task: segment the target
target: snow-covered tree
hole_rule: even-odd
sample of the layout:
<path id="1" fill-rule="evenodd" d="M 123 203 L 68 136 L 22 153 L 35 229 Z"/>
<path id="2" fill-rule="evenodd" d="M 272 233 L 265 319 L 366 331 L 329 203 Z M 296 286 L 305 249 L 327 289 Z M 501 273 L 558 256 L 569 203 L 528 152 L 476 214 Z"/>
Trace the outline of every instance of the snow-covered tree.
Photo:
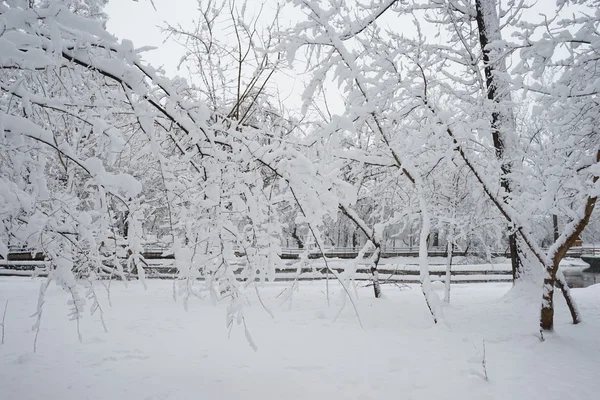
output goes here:
<path id="1" fill-rule="evenodd" d="M 284 235 L 312 243 L 323 254 L 334 227 L 352 229 L 352 245 L 363 245 L 360 257 L 368 252 L 375 297 L 382 296 L 377 269 L 386 238 L 418 227 L 420 275 L 425 302 L 436 322 L 443 318 L 441 301 L 430 285 L 427 252 L 430 239 L 443 233 L 448 251 L 474 240 L 483 248 L 508 241 L 517 282 L 530 280 L 543 289 L 540 326 L 543 331 L 553 327 L 553 293 L 555 285 L 563 291 L 575 324 L 581 319 L 559 268 L 560 261 L 590 221 L 596 200 L 600 148 L 598 142 L 598 0 L 559 3 L 557 14 L 564 15 L 573 5 L 576 17 L 524 21 L 519 17 L 528 6 L 524 1 L 502 5 L 493 0 L 427 1 L 322 2 L 293 0 L 307 18 L 277 37 L 277 14 L 261 36 L 235 2 L 208 3 L 191 32 L 177 26 L 166 27 L 188 50 L 184 63 L 201 79 L 195 87 L 181 78 L 171 79 L 143 62 L 142 53 L 127 40 L 119 41 L 104 30 L 103 1 L 13 1 L 0 3 L 0 255 L 6 259 L 10 245 L 23 245 L 46 254 L 48 278 L 41 287 L 37 327 L 41 316 L 45 289 L 55 280 L 71 295 L 72 317 L 79 320 L 86 295 L 100 308 L 93 281 L 100 276 L 145 277 L 143 246 L 150 236 L 158 236 L 173 255 L 178 270 L 176 295 L 188 300 L 205 292 L 214 300 L 229 300 L 228 322 L 244 324 L 244 291 L 274 277 Z M 268 86 L 285 59 L 292 66 L 300 49 L 309 73 L 303 112 L 313 111 L 306 126 L 286 116 Z M 314 108 L 333 80 L 344 102 L 340 115 Z M 554 214 L 564 225 L 548 251 L 541 248 L 548 235 L 537 226 Z M 223 42 L 211 33 L 226 14 L 234 42 Z M 381 21 L 392 18 L 412 30 L 383 29 Z M 308 248 L 295 265 L 300 273 L 307 262 Z M 352 271 L 342 276 L 328 269 L 336 278 L 352 280 Z M 84 278 L 85 296 L 76 282 Z M 445 299 L 449 301 L 449 272 Z M 241 265 L 231 261 L 241 256 Z"/>
<path id="2" fill-rule="evenodd" d="M 527 6 L 524 2 L 509 2 L 506 9 L 494 1 L 478 0 L 473 3 L 467 1 L 402 3 L 397 1 L 374 2 L 369 4 L 331 1 L 324 4 L 308 1 L 294 1 L 308 17 L 286 35 L 285 46 L 289 49 L 290 59 L 302 48 L 310 64 L 311 82 L 304 96 L 309 100 L 331 79 L 336 80 L 345 100 L 345 110 L 321 133 L 328 138 L 368 126 L 372 139 L 371 147 L 352 152 L 359 163 L 393 167 L 418 201 L 418 211 L 421 216 L 422 279 L 424 292 L 434 315 L 427 277 L 425 240 L 436 215 L 449 216 L 432 202 L 431 188 L 440 187 L 433 171 L 437 161 L 452 158 L 469 171 L 469 188 L 477 188 L 495 210 L 497 226 L 507 228 L 515 273 L 521 270 L 522 279 L 533 279 L 541 285 L 541 273 L 545 273 L 541 329 L 552 329 L 552 292 L 555 284 L 562 289 L 576 324 L 580 317 L 557 265 L 589 220 L 595 201 L 595 166 L 597 146 L 593 129 L 597 122 L 596 78 L 597 14 L 578 11 L 574 19 L 535 23 L 521 21 L 520 16 Z M 560 237 L 546 253 L 534 231 L 535 221 L 557 213 L 567 222 Z M 520 120 L 515 117 L 515 98 L 534 91 L 538 96 L 526 95 L 532 105 Z M 412 22 L 413 30 L 382 28 L 379 21 Z M 503 39 L 503 29 L 516 34 L 514 43 Z M 542 125 L 541 131 L 528 128 L 531 119 Z M 596 10 L 597 1 L 584 1 L 579 3 Z M 568 50 L 562 55 L 552 55 L 558 47 Z M 547 78 L 546 70 L 552 70 L 554 78 Z M 564 107 L 565 112 L 557 112 L 557 107 Z"/>
<path id="3" fill-rule="evenodd" d="M 317 243 L 322 244 L 320 229 L 327 215 L 337 216 L 338 197 L 345 197 L 346 187 L 330 164 L 315 162 L 301 153 L 292 141 L 221 115 L 193 96 L 193 92 L 183 80 L 171 80 L 142 62 L 139 52 L 126 40 L 119 42 L 104 30 L 102 20 L 94 20 L 85 12 L 61 1 L 39 2 L 19 1 L 1 4 L 0 66 L 2 146 L 2 204 L 1 255 L 6 257 L 10 243 L 26 244 L 33 249 L 43 251 L 48 260 L 46 280 L 40 294 L 37 317 L 41 317 L 44 291 L 52 280 L 64 286 L 72 296 L 72 317 L 79 320 L 84 302 L 75 278 L 93 279 L 102 274 L 125 276 L 117 257 L 122 245 L 117 242 L 117 229 L 125 223 L 127 227 L 126 268 L 143 280 L 145 275 L 143 255 L 143 221 L 160 197 L 171 236 L 170 245 L 179 271 L 180 293 L 186 299 L 205 290 L 214 300 L 229 299 L 228 323 L 243 322 L 244 289 L 273 276 L 280 247 L 282 202 L 294 203 L 300 213 L 296 221 L 307 226 Z M 231 262 L 238 248 L 243 248 L 245 262 L 240 272 Z M 145 167 L 153 174 L 139 181 L 126 172 Z M 91 283 L 89 293 L 94 299 L 93 309 L 99 307 Z M 199 289 L 197 277 L 205 278 Z M 145 204 L 147 194 L 153 202 Z M 113 246 L 107 256 L 106 246 Z"/>

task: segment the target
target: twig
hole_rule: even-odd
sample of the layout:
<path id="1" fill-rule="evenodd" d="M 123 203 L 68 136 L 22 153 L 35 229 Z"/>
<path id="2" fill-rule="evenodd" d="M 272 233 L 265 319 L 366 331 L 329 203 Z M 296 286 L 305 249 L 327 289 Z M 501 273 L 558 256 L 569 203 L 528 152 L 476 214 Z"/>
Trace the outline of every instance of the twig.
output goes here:
<path id="1" fill-rule="evenodd" d="M 32 328 L 35 332 L 35 336 L 33 344 L 33 352 L 35 353 L 37 350 L 37 343 L 40 330 L 41 321 L 43 310 L 43 306 L 45 302 L 45 294 L 53 278 L 49 276 L 40 286 L 40 289 L 38 297 L 38 302 L 36 312 L 33 316 L 37 318 Z"/>
<path id="2" fill-rule="evenodd" d="M 385 280 L 387 281 L 380 282 L 381 285 L 388 284 L 394 285 L 398 287 L 400 289 L 411 289 L 411 287 L 405 283 L 391 280 L 391 281 Z M 369 287 L 373 286 L 373 283 L 370 283 L 363 286 L 361 287 Z"/>
<path id="3" fill-rule="evenodd" d="M 5 305 L 2 319 L 2 323 L 0 325 L 2 329 L 1 335 L 1 339 L 0 344 L 4 344 L 5 338 L 5 319 L 7 311 L 7 308 L 9 300 L 7 298 Z"/>
<path id="4" fill-rule="evenodd" d="M 486 352 L 485 341 L 483 338 L 483 348 L 482 367 L 483 369 L 485 380 L 488 381 L 488 376 L 486 364 Z"/>
<path id="5" fill-rule="evenodd" d="M 255 285 L 255 290 L 259 301 L 265 311 L 269 314 L 272 319 L 275 319 L 275 317 L 271 310 L 265 305 L 263 301 L 259 291 L 258 286 Z"/>

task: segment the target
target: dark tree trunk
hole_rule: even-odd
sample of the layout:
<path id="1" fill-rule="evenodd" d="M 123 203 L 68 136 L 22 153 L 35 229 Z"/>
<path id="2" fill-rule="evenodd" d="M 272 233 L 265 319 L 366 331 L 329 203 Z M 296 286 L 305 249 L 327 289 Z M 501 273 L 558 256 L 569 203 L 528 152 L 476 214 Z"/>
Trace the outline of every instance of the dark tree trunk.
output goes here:
<path id="1" fill-rule="evenodd" d="M 544 281 L 544 288 L 540 319 L 540 331 L 553 330 L 553 322 L 554 310 L 553 303 L 554 285 L 556 284 L 561 290 L 567 303 L 574 324 L 581 322 L 581 318 L 563 275 L 559 270 L 560 261 L 563 259 L 570 247 L 574 245 L 583 230 L 587 225 L 595 208 L 597 197 L 587 197 L 582 217 L 578 220 L 570 234 L 559 247 L 552 256 L 552 266 L 546 266 L 546 271 L 547 275 Z M 596 162 L 600 162 L 600 151 L 596 152 Z M 592 179 L 593 184 L 597 183 L 599 177 L 595 176 Z"/>
<path id="2" fill-rule="evenodd" d="M 497 21 L 491 21 L 486 21 L 486 17 L 491 18 L 497 18 L 497 15 L 486 15 L 485 11 L 484 2 L 494 1 L 492 0 L 476 0 L 476 18 L 478 27 L 480 44 L 482 51 L 487 91 L 487 98 L 496 104 L 500 104 L 502 97 L 497 95 L 499 86 L 495 75 L 494 77 L 495 68 L 490 59 L 490 51 L 487 46 L 493 39 L 492 35 L 500 35 L 500 32 L 491 32 L 488 28 L 491 22 L 495 25 Z M 497 157 L 502 163 L 501 167 L 502 171 L 501 181 L 501 185 L 505 192 L 504 201 L 507 202 L 510 196 L 511 191 L 511 187 L 508 176 L 512 167 L 510 163 L 504 161 L 506 146 L 504 134 L 502 131 L 502 123 L 511 124 L 513 118 L 512 113 L 505 113 L 509 115 L 503 115 L 501 110 L 497 108 L 492 112 L 491 119 L 491 126 L 493 142 Z M 511 262 L 513 277 L 513 281 L 519 278 L 522 271 L 522 266 L 516 233 L 512 232 L 512 226 L 509 233 L 509 245 Z M 508 96 L 504 92 L 503 96 Z"/>
<path id="3" fill-rule="evenodd" d="M 542 303 L 540 318 L 540 331 L 553 331 L 554 313 L 554 307 L 553 300 L 555 286 L 560 289 L 564 297 L 572 319 L 573 324 L 577 324 L 581 322 L 581 317 L 571 294 L 568 286 L 562 275 L 558 278 L 558 263 L 551 271 L 547 271 L 547 275 L 544 281 Z"/>
<path id="4" fill-rule="evenodd" d="M 512 269 L 513 283 L 519 278 L 521 271 L 522 263 L 519 256 L 519 251 L 517 243 L 517 235 L 513 233 L 509 235 L 509 246 L 511 262 Z"/>
<path id="5" fill-rule="evenodd" d="M 374 294 L 375 298 L 380 298 L 382 295 L 381 288 L 379 280 L 378 271 L 378 262 L 380 261 L 381 251 L 381 247 L 377 242 L 375 251 L 376 253 L 376 257 L 372 266 L 371 265 L 371 270 L 374 290 Z"/>
<path id="6" fill-rule="evenodd" d="M 570 290 L 567 283 L 564 279 L 556 279 L 555 285 L 561 290 L 566 302 L 572 318 L 573 324 L 577 324 L 581 322 L 581 317 L 579 313 L 575 303 L 570 293 Z"/>
<path id="7" fill-rule="evenodd" d="M 297 230 L 297 226 L 294 226 L 294 227 L 291 233 L 292 238 L 295 240 L 297 245 L 299 249 L 303 249 L 304 248 L 304 244 L 300 237 L 299 236 Z"/>
<path id="8" fill-rule="evenodd" d="M 544 280 L 542 299 L 542 304 L 540 318 L 540 327 L 541 331 L 547 330 L 548 331 L 553 329 L 554 305 L 553 306 L 554 283 L 554 278 L 553 280 L 549 273 Z"/>
<path id="9" fill-rule="evenodd" d="M 352 234 L 353 246 L 357 246 L 356 240 L 358 231 L 362 231 L 375 247 L 373 263 L 371 265 L 371 271 L 375 297 L 380 298 L 382 296 L 378 273 L 378 265 L 381 255 L 381 238 L 377 237 L 374 229 L 369 229 L 364 221 L 362 221 L 358 215 L 342 204 L 339 204 L 338 207 L 340 211 L 352 221 L 353 221 L 357 228 Z"/>

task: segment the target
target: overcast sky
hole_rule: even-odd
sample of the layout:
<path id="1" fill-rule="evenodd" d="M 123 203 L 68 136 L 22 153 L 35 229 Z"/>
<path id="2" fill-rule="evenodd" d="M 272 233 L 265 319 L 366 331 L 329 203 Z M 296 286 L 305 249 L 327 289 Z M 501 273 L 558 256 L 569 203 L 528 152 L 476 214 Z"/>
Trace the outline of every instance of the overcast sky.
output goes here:
<path id="1" fill-rule="evenodd" d="M 136 47 L 147 46 L 156 46 L 160 49 L 145 53 L 144 58 L 154 66 L 164 66 L 169 75 L 175 74 L 179 59 L 183 53 L 180 47 L 172 42 L 164 42 L 164 36 L 159 28 L 166 21 L 180 22 L 184 24 L 191 22 L 196 14 L 196 0 L 154 0 L 157 10 L 153 8 L 149 0 L 134 1 L 130 0 L 110 0 L 106 9 L 109 18 L 107 29 L 121 39 L 126 38 L 132 40 Z"/>
<path id="2" fill-rule="evenodd" d="M 156 11 L 149 0 L 110 0 L 106 10 L 109 16 L 108 30 L 120 38 L 131 39 L 136 47 L 147 46 L 154 46 L 158 49 L 143 54 L 146 61 L 157 67 L 163 66 L 168 76 L 180 75 L 190 79 L 187 70 L 176 70 L 179 62 L 184 53 L 183 48 L 170 40 L 165 42 L 165 37 L 160 28 L 167 21 L 172 24 L 180 24 L 184 26 L 191 26 L 193 20 L 199 18 L 197 0 L 154 0 Z M 281 74 L 274 79 L 271 88 L 271 92 L 279 92 L 281 99 L 288 109 L 293 108 L 299 109 L 301 105 L 301 95 L 304 85 L 302 76 L 298 73 L 290 74 Z M 553 17 L 556 8 L 556 0 L 537 0 L 533 9 L 527 11 L 526 16 L 527 20 L 538 19 L 542 13 Z M 341 112 L 343 105 L 334 85 L 329 85 L 328 92 L 329 102 L 334 112 Z M 265 23 L 269 22 L 277 2 L 276 0 L 265 0 L 265 10 L 262 15 Z M 288 24 L 293 20 L 300 11 L 296 8 L 288 7 L 281 18 Z M 392 21 L 386 21 L 384 17 L 378 23 L 400 29 L 402 25 L 407 26 L 414 31 L 410 23 L 405 25 L 399 22 L 396 15 Z M 256 0 L 247 0 L 248 14 L 252 15 L 257 13 L 262 1 Z M 439 36 L 436 40 L 444 40 Z"/>
<path id="3" fill-rule="evenodd" d="M 126 38 L 131 40 L 136 47 L 147 46 L 154 46 L 158 49 L 143 54 L 144 59 L 155 67 L 162 66 L 170 77 L 177 75 L 193 80 L 186 69 L 177 70 L 179 62 L 184 53 L 184 49 L 172 40 L 165 41 L 166 35 L 161 31 L 160 27 L 165 25 L 165 20 L 173 25 L 180 24 L 185 27 L 192 26 L 192 22 L 200 17 L 197 0 L 154 0 L 155 10 L 149 0 L 110 0 L 106 9 L 109 19 L 107 29 L 121 39 Z M 287 72 L 279 74 L 273 77 L 270 89 L 273 93 L 278 92 L 281 100 L 288 109 L 292 108 L 299 109 L 301 105 L 301 94 L 304 87 L 302 80 L 298 75 Z M 275 13 L 277 1 L 266 0 L 261 15 L 265 24 L 270 23 Z M 255 0 L 247 0 L 247 16 L 257 15 L 262 1 Z M 288 21 L 293 18 L 289 15 L 282 15 L 282 19 Z M 294 12 L 298 11 L 290 8 Z"/>

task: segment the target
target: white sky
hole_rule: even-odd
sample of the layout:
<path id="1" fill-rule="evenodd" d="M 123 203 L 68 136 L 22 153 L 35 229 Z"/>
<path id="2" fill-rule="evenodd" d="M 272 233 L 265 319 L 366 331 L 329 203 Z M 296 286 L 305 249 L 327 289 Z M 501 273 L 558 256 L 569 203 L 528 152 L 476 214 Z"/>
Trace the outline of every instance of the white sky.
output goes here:
<path id="1" fill-rule="evenodd" d="M 184 53 L 184 49 L 172 40 L 165 41 L 166 35 L 161 31 L 160 26 L 164 26 L 166 21 L 173 25 L 180 24 L 184 27 L 192 26 L 194 20 L 200 17 L 197 0 L 154 0 L 155 10 L 149 0 L 110 0 L 105 10 L 109 16 L 107 27 L 109 31 L 121 39 L 126 38 L 132 41 L 136 47 L 149 46 L 154 46 L 158 49 L 144 53 L 143 58 L 155 67 L 163 67 L 170 78 L 177 75 L 193 80 L 185 68 L 176 69 Z M 277 91 L 288 109 L 292 108 L 299 109 L 301 105 L 301 94 L 304 87 L 303 81 L 298 75 L 283 71 L 274 75 L 270 87 L 272 91 Z M 261 15 L 265 24 L 270 23 L 275 13 L 277 1 L 273 0 L 266 0 Z M 247 0 L 247 16 L 257 15 L 260 9 L 261 0 Z M 292 20 L 290 16 L 282 15 L 282 20 Z M 215 2 L 220 5 L 221 0 Z M 290 6 L 289 10 L 295 11 Z"/>
<path id="2" fill-rule="evenodd" d="M 197 19 L 200 15 L 197 9 L 197 0 L 153 0 L 157 10 L 153 8 L 150 0 L 110 0 L 106 9 L 110 18 L 108 22 L 108 30 L 120 38 L 126 38 L 132 41 L 136 47 L 153 46 L 159 48 L 144 54 L 145 60 L 154 66 L 164 68 L 168 76 L 180 75 L 193 80 L 185 69 L 178 71 L 177 66 L 184 52 L 182 47 L 170 40 L 165 42 L 165 36 L 159 28 L 166 21 L 174 25 L 192 26 L 192 20 Z M 275 77 L 270 89 L 278 91 L 282 100 L 288 109 L 292 108 L 299 109 L 301 105 L 301 95 L 304 85 L 301 73 L 285 73 Z M 533 9 L 527 11 L 527 18 L 532 19 L 539 19 L 541 14 L 553 15 L 556 9 L 555 0 L 537 0 Z M 328 85 L 329 105 L 334 113 L 341 112 L 343 106 L 335 85 Z M 263 13 L 265 24 L 269 22 L 276 4 L 282 0 L 264 0 L 265 6 Z M 250 15 L 256 14 L 263 0 L 247 0 L 247 10 Z M 290 21 L 296 18 L 294 13 L 301 12 L 296 8 L 288 7 L 280 19 Z M 401 22 L 396 19 L 389 21 L 383 19 L 380 23 L 386 25 L 394 25 L 400 29 Z M 408 24 L 410 31 L 414 30 L 412 24 Z M 220 0 L 215 1 L 220 4 Z"/>
<path id="3" fill-rule="evenodd" d="M 143 57 L 154 66 L 163 66 L 169 75 L 173 75 L 177 72 L 176 67 L 183 53 L 181 48 L 173 42 L 164 42 L 164 36 L 158 27 L 165 21 L 179 22 L 183 24 L 190 23 L 197 14 L 196 7 L 196 0 L 154 0 L 157 10 L 155 11 L 149 0 L 134 1 L 130 0 L 110 0 L 105 10 L 110 17 L 107 29 L 121 39 L 126 38 L 132 41 L 136 47 L 147 46 L 155 46 L 160 48 L 147 53 Z"/>

